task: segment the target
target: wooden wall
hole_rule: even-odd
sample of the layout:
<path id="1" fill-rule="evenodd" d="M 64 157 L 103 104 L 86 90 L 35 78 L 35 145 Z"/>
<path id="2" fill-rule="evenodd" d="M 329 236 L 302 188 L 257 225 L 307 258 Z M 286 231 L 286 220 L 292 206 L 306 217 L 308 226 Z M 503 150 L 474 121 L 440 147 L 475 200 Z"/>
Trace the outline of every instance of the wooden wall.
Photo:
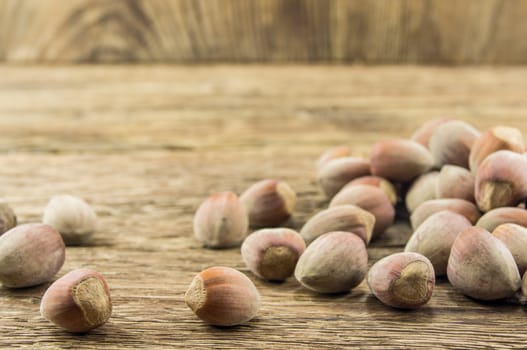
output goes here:
<path id="1" fill-rule="evenodd" d="M 337 62 L 461 64 L 516 64 L 527 63 L 527 1 L 519 0 L 0 0 L 0 61 L 17 62 L 278 62 Z"/>

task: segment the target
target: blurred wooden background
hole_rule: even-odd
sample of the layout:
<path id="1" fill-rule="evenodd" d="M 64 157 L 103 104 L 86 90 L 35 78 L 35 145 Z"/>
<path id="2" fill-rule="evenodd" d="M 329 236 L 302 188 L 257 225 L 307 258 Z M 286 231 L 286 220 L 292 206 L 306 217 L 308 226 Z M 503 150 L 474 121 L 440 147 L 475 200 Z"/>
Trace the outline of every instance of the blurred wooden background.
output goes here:
<path id="1" fill-rule="evenodd" d="M 0 61 L 17 62 L 146 62 L 188 63 L 193 62 L 307 62 L 465 64 L 527 64 L 527 1 L 519 0 L 315 0 L 61 0 L 0 0 Z"/>

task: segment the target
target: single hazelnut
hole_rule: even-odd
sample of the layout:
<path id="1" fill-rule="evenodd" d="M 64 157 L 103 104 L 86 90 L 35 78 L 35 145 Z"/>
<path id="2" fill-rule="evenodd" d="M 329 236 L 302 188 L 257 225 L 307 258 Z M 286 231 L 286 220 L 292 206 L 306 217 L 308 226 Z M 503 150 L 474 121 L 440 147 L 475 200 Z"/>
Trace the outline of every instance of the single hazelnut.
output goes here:
<path id="1" fill-rule="evenodd" d="M 85 333 L 106 323 L 110 317 L 112 312 L 112 304 L 108 286 L 102 275 L 95 271 L 87 269 L 77 269 L 68 273 L 53 283 L 45 293 L 41 301 L 40 310 L 42 316 L 56 325 L 68 331 L 76 333 Z"/>
<path id="2" fill-rule="evenodd" d="M 43 219 L 43 223 L 53 226 L 62 236 L 66 245 L 84 245 L 90 241 L 96 228 L 96 214 L 92 207 L 82 199 L 71 195 L 56 195 L 51 198 L 44 211 Z"/>
<path id="3" fill-rule="evenodd" d="M 506 246 L 502 242 L 487 231 L 478 227 L 470 227 L 461 232 L 453 243 L 447 267 L 447 276 L 452 286 L 463 294 L 476 299 L 485 300 L 495 300 L 512 296 L 521 286 L 521 280 L 518 269 L 512 255 Z"/>
<path id="4" fill-rule="evenodd" d="M 526 227 L 527 227 L 527 210 L 522 208 L 512 207 L 503 207 L 491 210 L 486 213 L 477 221 L 476 226 L 483 228 L 490 232 L 494 231 L 496 228 L 502 224 L 511 223 Z"/>
<path id="5" fill-rule="evenodd" d="M 367 281 L 370 289 L 374 296 L 386 305 L 397 308 L 407 309 L 411 309 L 419 307 L 427 303 L 431 298 L 435 284 L 435 275 L 433 266 L 427 258 L 420 254 L 409 252 L 391 254 L 376 262 L 369 270 Z"/>
<path id="6" fill-rule="evenodd" d="M 473 144 L 480 136 L 479 131 L 469 124 L 458 120 L 453 120 L 438 126 L 433 132 L 429 141 L 429 148 L 434 160 L 435 166 L 439 168 L 446 164 L 450 164 L 468 168 L 468 163 L 470 151 Z"/>
<path id="7" fill-rule="evenodd" d="M 251 227 L 268 227 L 279 226 L 288 220 L 294 212 L 297 198 L 296 194 L 293 190 L 286 182 L 274 180 L 264 180 L 254 184 L 245 191 L 240 197 L 241 202 L 245 207 L 249 216 L 249 223 Z"/>
<path id="8" fill-rule="evenodd" d="M 246 322 L 255 317 L 260 306 L 260 296 L 257 289 L 249 278 L 240 272 L 234 269 L 226 267 L 211 267 L 201 272 L 194 277 L 185 295 L 185 303 L 199 318 L 209 324 L 217 326 L 235 326 Z"/>
<path id="9" fill-rule="evenodd" d="M 522 282 L 521 291 L 523 296 L 526 297 L 527 297 L 527 273 L 526 271 L 523 275 Z"/>
<path id="10" fill-rule="evenodd" d="M 370 166 L 369 162 L 363 159 L 354 157 L 343 157 L 345 158 L 340 158 L 329 161 L 320 168 L 317 175 L 317 181 L 328 198 L 332 197 L 348 183 L 352 180 L 359 177 L 365 176 L 370 174 Z"/>
<path id="11" fill-rule="evenodd" d="M 412 141 L 400 139 L 392 139 L 376 143 L 372 150 L 370 159 L 371 167 L 371 171 L 373 175 L 383 177 L 387 179 L 399 182 L 408 182 L 432 168 L 433 164 L 433 160 L 431 154 L 425 147 L 418 143 Z"/>
<path id="12" fill-rule="evenodd" d="M 13 228 L 17 225 L 17 218 L 13 210 L 8 204 L 4 202 L 0 202 L 0 235 Z"/>
<path id="13" fill-rule="evenodd" d="M 469 160 L 469 164 L 471 171 L 476 172 L 479 166 L 484 160 L 488 156 L 493 153 L 500 150 L 509 150 L 518 153 L 523 153 L 525 149 L 525 146 L 522 133 L 519 129 L 503 126 L 496 126 L 481 135 L 474 143 L 471 149 Z"/>
<path id="14" fill-rule="evenodd" d="M 472 225 L 466 217 L 457 213 L 446 210 L 440 211 L 429 216 L 415 231 L 409 239 L 404 250 L 406 252 L 413 252 L 421 254 L 429 259 L 433 266 L 436 276 L 445 276 L 450 252 L 453 243 L 459 233 Z"/>
<path id="15" fill-rule="evenodd" d="M 384 191 L 386 195 L 389 199 L 392 205 L 396 205 L 398 199 L 398 195 L 397 190 L 393 184 L 388 180 L 384 178 L 376 176 L 370 175 L 368 176 L 364 176 L 353 180 L 344 186 L 343 189 L 349 187 L 357 185 L 369 185 L 377 187 Z"/>
<path id="16" fill-rule="evenodd" d="M 338 146 L 326 150 L 318 159 L 316 165 L 316 169 L 320 169 L 328 162 L 332 160 L 341 158 L 348 157 L 352 154 L 351 153 L 350 147 L 346 146 Z"/>
<path id="17" fill-rule="evenodd" d="M 351 232 L 361 237 L 367 245 L 371 239 L 373 228 L 375 224 L 375 219 L 374 215 L 354 205 L 342 205 L 329 208 L 318 213 L 308 220 L 302 228 L 300 234 L 308 244 L 322 234 L 335 231 L 340 231 Z"/>
<path id="18" fill-rule="evenodd" d="M 13 228 L 0 236 L 0 282 L 3 286 L 11 288 L 20 288 L 33 286 L 48 282 L 59 271 L 63 264 L 65 259 L 65 245 L 60 235 L 53 227 L 43 224 L 24 224 Z"/>
<path id="19" fill-rule="evenodd" d="M 421 175 L 413 181 L 406 194 L 405 199 L 406 209 L 411 213 L 421 204 L 426 201 L 436 199 L 436 186 L 439 173 L 436 171 L 431 172 L 427 173 Z"/>
<path id="20" fill-rule="evenodd" d="M 437 199 L 424 202 L 417 207 L 411 215 L 410 220 L 412 228 L 415 230 L 431 215 L 442 210 L 447 210 L 455 212 L 464 216 L 473 224 L 475 224 L 481 215 L 475 204 L 461 199 Z"/>
<path id="21" fill-rule="evenodd" d="M 225 248 L 237 246 L 241 243 L 246 236 L 248 231 L 248 217 L 245 209 L 236 195 L 231 192 L 220 192 L 214 194 L 206 199 L 199 207 L 194 217 L 193 225 L 195 238 L 202 243 L 204 247 L 213 248 Z"/>
<path id="22" fill-rule="evenodd" d="M 436 185 L 436 198 L 457 198 L 466 200 L 471 202 L 475 202 L 474 194 L 475 182 L 475 176 L 468 170 L 462 167 L 451 165 L 444 165 L 439 173 Z"/>
<path id="23" fill-rule="evenodd" d="M 361 238 L 354 234 L 347 232 L 329 232 L 319 237 L 310 244 L 300 258 L 295 269 L 295 278 L 305 287 L 319 293 L 338 293 L 347 292 L 360 284 L 366 275 L 368 266 L 368 256 L 365 243 Z"/>
<path id="24" fill-rule="evenodd" d="M 508 223 L 497 226 L 493 231 L 492 234 L 506 245 L 510 252 L 511 252 L 519 270 L 520 275 L 523 275 L 527 268 L 527 228 L 516 224 Z"/>
<path id="25" fill-rule="evenodd" d="M 273 281 L 283 281 L 293 275 L 297 261 L 305 249 L 305 243 L 301 235 L 293 230 L 285 228 L 276 228 L 274 229 L 263 229 L 255 232 L 248 236 L 243 243 L 241 249 L 242 258 L 249 270 L 257 276 L 263 279 Z"/>
<path id="26" fill-rule="evenodd" d="M 381 189 L 370 185 L 355 185 L 344 189 L 343 189 L 335 195 L 331 201 L 329 206 L 332 207 L 349 204 L 357 206 L 369 212 L 375 216 L 375 223 L 372 235 L 372 238 L 377 237 L 393 224 L 395 215 L 395 210 L 389 199 Z"/>
<path id="27" fill-rule="evenodd" d="M 481 163 L 476 174 L 475 185 L 475 197 L 478 207 L 485 212 L 498 207 L 516 206 L 527 197 L 527 158 L 518 153 L 506 150 L 502 150 L 491 154 Z"/>
<path id="28" fill-rule="evenodd" d="M 426 122 L 413 133 L 411 137 L 411 140 L 421 144 L 428 148 L 431 135 L 438 126 L 451 121 L 451 119 L 433 119 L 435 120 L 430 120 Z"/>

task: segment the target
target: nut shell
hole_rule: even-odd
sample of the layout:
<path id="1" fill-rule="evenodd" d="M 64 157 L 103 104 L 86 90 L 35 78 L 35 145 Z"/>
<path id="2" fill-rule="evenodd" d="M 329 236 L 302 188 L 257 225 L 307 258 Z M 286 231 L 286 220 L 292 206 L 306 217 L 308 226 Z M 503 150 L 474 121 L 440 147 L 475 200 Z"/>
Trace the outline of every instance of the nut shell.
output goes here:
<path id="1" fill-rule="evenodd" d="M 447 210 L 455 212 L 464 216 L 473 224 L 475 224 L 481 215 L 477 208 L 473 203 L 460 199 L 438 199 L 434 200 L 430 200 L 423 203 L 415 209 L 410 218 L 412 228 L 415 230 L 431 215 L 440 211 Z"/>
<path id="2" fill-rule="evenodd" d="M 408 240 L 405 248 L 405 252 L 413 252 L 421 254 L 429 259 L 433 266 L 436 276 L 445 276 L 451 248 L 458 234 L 467 228 L 472 226 L 469 220 L 462 215 L 449 211 L 440 211 L 428 217 L 417 229 Z"/>
<path id="3" fill-rule="evenodd" d="M 527 197 L 527 158 L 520 154 L 511 151 L 503 150 L 494 153 L 488 156 L 480 165 L 476 174 L 475 187 L 475 197 L 478 207 L 485 212 L 500 207 L 514 206 L 518 204 Z"/>
<path id="4" fill-rule="evenodd" d="M 83 245 L 89 243 L 96 229 L 96 222 L 97 218 L 95 212 L 90 205 L 80 198 L 75 196 L 65 194 L 53 196 L 48 203 L 44 211 L 43 219 L 43 223 L 53 226 L 61 234 L 66 245 Z"/>
<path id="5" fill-rule="evenodd" d="M 381 177 L 371 175 L 369 176 L 364 176 L 353 180 L 343 187 L 343 189 L 346 188 L 357 185 L 369 185 L 377 187 L 384 191 L 386 195 L 389 199 L 393 206 L 397 203 L 398 195 L 397 191 L 394 185 L 388 180 Z"/>
<path id="6" fill-rule="evenodd" d="M 348 157 L 351 155 L 351 151 L 350 147 L 346 146 L 338 146 L 325 150 L 318 159 L 316 164 L 317 170 L 321 169 L 325 164 L 334 159 Z"/>
<path id="7" fill-rule="evenodd" d="M 319 293 L 340 293 L 348 291 L 360 284 L 366 275 L 368 266 L 368 256 L 365 245 L 362 239 L 355 235 L 348 232 L 329 232 L 319 237 L 309 245 L 298 261 L 295 271 L 295 276 L 300 283 L 305 287 Z"/>
<path id="8" fill-rule="evenodd" d="M 249 217 L 249 225 L 252 227 L 272 227 L 281 225 L 289 219 L 293 213 L 295 209 L 297 199 L 296 194 L 290 186 L 286 182 L 274 180 L 263 180 L 254 184 L 245 191 L 239 198 L 246 209 Z"/>
<path id="9" fill-rule="evenodd" d="M 447 273 L 448 278 L 453 287 L 465 295 L 479 300 L 496 300 L 512 296 L 521 286 L 521 279 L 514 258 L 506 246 L 502 242 L 487 231 L 478 227 L 471 227 L 460 233 L 454 242 L 448 262 Z"/>
<path id="10" fill-rule="evenodd" d="M 0 203 L 0 235 L 13 228 L 17 225 L 17 218 L 13 210 L 7 203 L 1 202 Z"/>
<path id="11" fill-rule="evenodd" d="M 354 185 L 343 189 L 337 193 L 330 203 L 330 207 L 349 204 L 357 206 L 369 212 L 375 216 L 375 223 L 372 235 L 372 238 L 377 237 L 384 232 L 387 228 L 393 224 L 395 215 L 395 210 L 389 199 L 381 189 L 370 185 Z"/>
<path id="12" fill-rule="evenodd" d="M 494 236 L 504 243 L 512 254 L 518 268 L 520 275 L 523 275 L 527 269 L 527 228 L 516 224 L 507 223 L 499 226 L 492 232 Z"/>
<path id="13" fill-rule="evenodd" d="M 53 227 L 43 224 L 24 224 L 16 227 L 3 234 L 0 238 L 0 282 L 3 286 L 11 288 L 20 288 L 38 285 L 49 281 L 59 271 L 63 264 L 65 259 L 65 245 L 60 235 Z"/>
<path id="14" fill-rule="evenodd" d="M 436 198 L 454 198 L 463 199 L 471 202 L 475 202 L 474 192 L 475 184 L 475 176 L 468 170 L 462 167 L 451 165 L 446 165 L 442 167 L 436 182 Z"/>
<path id="15" fill-rule="evenodd" d="M 392 254 L 378 261 L 371 267 L 368 273 L 368 285 L 371 291 L 382 303 L 395 308 L 410 309 L 416 308 L 425 304 L 429 301 L 432 295 L 435 284 L 435 275 L 433 266 L 427 258 L 420 254 L 409 252 Z"/>
<path id="16" fill-rule="evenodd" d="M 206 199 L 199 207 L 194 217 L 193 224 L 195 238 L 203 244 L 203 246 L 211 248 L 225 248 L 237 246 L 241 243 L 246 236 L 248 231 L 248 217 L 245 209 L 235 194 L 231 192 L 220 192 L 214 194 Z"/>
<path id="17" fill-rule="evenodd" d="M 95 271 L 87 269 L 79 269 L 70 272 L 53 283 L 47 290 L 42 299 L 40 309 L 42 316 L 58 326 L 74 333 L 83 333 L 100 326 L 107 322 L 111 315 L 112 311 L 112 304 L 108 286 L 102 275 Z"/>
<path id="18" fill-rule="evenodd" d="M 480 136 L 479 131 L 467 123 L 458 120 L 454 120 L 440 125 L 433 132 L 429 142 L 429 148 L 434 160 L 435 166 L 439 168 L 446 164 L 450 164 L 468 168 L 468 163 L 470 151 L 473 144 Z"/>
<path id="19" fill-rule="evenodd" d="M 260 296 L 257 289 L 249 278 L 240 272 L 234 269 L 226 267 L 211 267 L 199 273 L 194 278 L 185 294 L 185 302 L 190 309 L 202 320 L 209 324 L 217 326 L 234 326 L 247 322 L 256 316 L 260 306 Z"/>
<path id="20" fill-rule="evenodd" d="M 426 201 L 436 199 L 436 189 L 437 181 L 439 173 L 434 171 L 422 175 L 415 179 L 411 185 L 406 195 L 405 199 L 405 203 L 408 210 L 411 213 L 421 204 Z"/>
<path id="21" fill-rule="evenodd" d="M 373 147 L 370 160 L 371 166 L 371 171 L 373 175 L 383 177 L 390 180 L 401 182 L 407 182 L 431 169 L 433 165 L 433 160 L 429 151 L 422 145 L 412 141 L 400 139 L 392 139 L 379 142 Z"/>
<path id="22" fill-rule="evenodd" d="M 491 210 L 484 214 L 477 222 L 476 226 L 483 228 L 490 232 L 494 230 L 502 224 L 511 223 L 517 224 L 521 226 L 527 227 L 527 210 L 521 208 L 513 207 L 504 207 Z"/>
<path id="23" fill-rule="evenodd" d="M 413 133 L 411 137 L 411 140 L 421 144 L 426 147 L 430 146 L 429 145 L 429 141 L 434 131 L 438 126 L 447 122 L 452 121 L 449 119 L 433 119 L 435 120 L 430 120 L 426 122 Z"/>
<path id="24" fill-rule="evenodd" d="M 301 235 L 293 230 L 285 228 L 277 228 L 275 229 L 263 229 L 255 232 L 248 236 L 243 243 L 241 249 L 242 257 L 247 267 L 258 277 L 266 280 L 277 281 L 282 281 L 293 275 L 297 261 L 305 249 L 305 243 Z"/>
<path id="25" fill-rule="evenodd" d="M 320 168 L 317 175 L 317 181 L 328 198 L 331 198 L 347 184 L 354 179 L 371 174 L 370 173 L 370 166 L 369 162 L 363 159 L 354 157 L 347 157 L 343 158 L 340 158 L 329 161 Z"/>
<path id="26" fill-rule="evenodd" d="M 354 205 L 342 205 L 329 208 L 318 213 L 308 220 L 302 228 L 300 234 L 308 244 L 324 233 L 339 231 L 351 232 L 359 236 L 367 245 L 371 239 L 375 220 L 374 215 Z"/>

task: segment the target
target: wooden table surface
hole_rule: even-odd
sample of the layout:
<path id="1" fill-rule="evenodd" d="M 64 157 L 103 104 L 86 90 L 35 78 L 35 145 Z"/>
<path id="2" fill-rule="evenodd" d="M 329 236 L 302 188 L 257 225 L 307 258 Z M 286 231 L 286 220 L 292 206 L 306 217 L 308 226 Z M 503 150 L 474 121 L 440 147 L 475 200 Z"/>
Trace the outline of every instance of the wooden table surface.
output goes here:
<path id="1" fill-rule="evenodd" d="M 406 348 L 527 348 L 526 308 L 515 301 L 480 303 L 454 292 L 446 280 L 439 280 L 430 303 L 415 311 L 399 311 L 384 306 L 371 296 L 365 281 L 348 295 L 320 296 L 301 288 L 293 278 L 282 284 L 271 284 L 255 279 L 245 268 L 238 249 L 205 250 L 192 238 L 192 217 L 197 206 L 209 194 L 223 189 L 240 193 L 257 179 L 272 178 L 284 179 L 298 192 L 299 204 L 290 226 L 299 229 L 308 217 L 328 205 L 314 181 L 314 161 L 325 148 L 348 143 L 356 155 L 367 155 L 374 141 L 393 136 L 406 137 L 425 120 L 447 116 L 463 119 L 482 129 L 497 124 L 509 124 L 527 132 L 527 68 L 455 68 L 307 66 L 102 66 L 40 67 L 0 66 L 0 195 L 13 206 L 21 223 L 39 221 L 48 198 L 54 194 L 67 192 L 86 198 L 95 208 L 100 218 L 94 246 L 67 248 L 67 260 L 59 276 L 74 268 L 90 267 L 103 273 L 110 284 L 115 310 L 108 324 L 84 336 L 72 335 L 54 327 L 39 315 L 39 302 L 47 285 L 19 290 L 0 289 L 0 347 L 25 347 L 38 349 L 137 348 L 329 348 L 359 347 L 373 349 Z M 219 329 L 205 325 L 183 304 L 184 292 L 196 272 L 213 265 L 232 266 L 249 275 L 262 294 L 262 306 L 257 318 L 247 324 L 233 329 Z M 411 230 L 401 221 L 369 247 L 370 262 L 402 249 Z"/>

